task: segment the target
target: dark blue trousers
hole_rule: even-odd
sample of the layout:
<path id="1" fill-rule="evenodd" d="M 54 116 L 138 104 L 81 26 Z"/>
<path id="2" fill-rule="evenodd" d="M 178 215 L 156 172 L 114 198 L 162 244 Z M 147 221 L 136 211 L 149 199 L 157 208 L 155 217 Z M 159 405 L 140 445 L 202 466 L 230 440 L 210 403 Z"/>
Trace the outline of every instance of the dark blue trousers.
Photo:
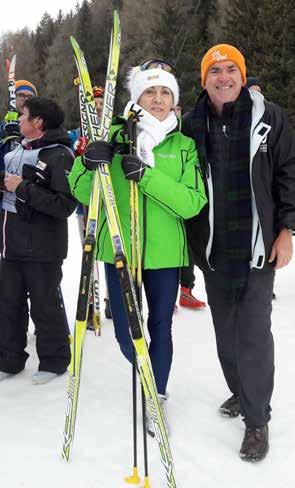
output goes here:
<path id="1" fill-rule="evenodd" d="M 179 268 L 166 268 L 168 269 L 147 270 L 143 270 L 143 283 L 147 300 L 149 313 L 147 325 L 150 338 L 149 351 L 158 393 L 165 394 L 172 361 L 173 349 L 171 328 L 174 306 L 177 297 L 179 278 Z M 114 265 L 105 264 L 106 278 L 116 338 L 125 357 L 131 362 L 133 357 L 133 346 L 130 335 L 128 323 L 123 300 L 117 271 Z"/>

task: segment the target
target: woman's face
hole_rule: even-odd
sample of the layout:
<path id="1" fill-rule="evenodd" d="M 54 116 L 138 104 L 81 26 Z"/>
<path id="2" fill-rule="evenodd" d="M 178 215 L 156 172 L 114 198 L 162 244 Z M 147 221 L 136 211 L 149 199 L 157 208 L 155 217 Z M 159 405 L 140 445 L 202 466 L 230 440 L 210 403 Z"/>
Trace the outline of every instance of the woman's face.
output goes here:
<path id="1" fill-rule="evenodd" d="M 141 107 L 155 117 L 160 121 L 165 120 L 168 116 L 173 107 L 173 95 L 170 89 L 164 86 L 153 86 L 146 89 L 139 98 L 138 103 Z"/>

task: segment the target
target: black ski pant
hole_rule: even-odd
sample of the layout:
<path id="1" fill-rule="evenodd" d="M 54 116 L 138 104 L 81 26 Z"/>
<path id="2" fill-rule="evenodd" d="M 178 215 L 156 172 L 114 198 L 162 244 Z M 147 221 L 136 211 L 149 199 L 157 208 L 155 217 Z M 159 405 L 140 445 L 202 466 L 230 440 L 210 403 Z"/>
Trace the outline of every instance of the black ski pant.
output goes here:
<path id="1" fill-rule="evenodd" d="M 25 350 L 27 343 L 27 321 L 23 318 L 24 307 L 28 294 L 30 298 L 30 314 L 37 331 L 36 340 L 36 347 L 39 360 L 39 370 L 61 374 L 65 372 L 70 361 L 70 347 L 68 333 L 68 326 L 59 294 L 59 287 L 62 277 L 61 262 L 48 263 L 13 261 L 2 259 L 0 266 L 0 371 L 15 374 L 24 369 L 28 354 Z"/>
<path id="2" fill-rule="evenodd" d="M 193 289 L 195 284 L 194 263 L 190 246 L 188 247 L 189 255 L 189 266 L 187 266 L 180 268 L 180 285 L 187 288 L 192 289 Z"/>
<path id="3" fill-rule="evenodd" d="M 225 289 L 225 281 L 231 277 L 215 272 L 205 272 L 204 275 L 208 300 L 210 307 L 215 330 L 218 355 L 225 378 L 229 388 L 233 394 L 238 394 L 240 398 L 241 413 L 247 426 L 257 428 L 264 426 L 270 419 L 270 403 L 273 390 L 274 378 L 274 345 L 271 327 L 272 298 L 274 278 L 274 272 L 250 271 L 245 291 L 234 301 L 227 296 Z"/>

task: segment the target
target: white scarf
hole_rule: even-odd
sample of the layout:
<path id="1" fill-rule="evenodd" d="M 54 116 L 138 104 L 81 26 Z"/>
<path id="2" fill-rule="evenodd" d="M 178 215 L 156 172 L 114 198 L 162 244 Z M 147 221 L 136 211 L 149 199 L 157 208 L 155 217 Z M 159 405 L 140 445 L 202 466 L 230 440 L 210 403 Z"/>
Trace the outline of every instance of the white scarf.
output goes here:
<path id="1" fill-rule="evenodd" d="M 147 165 L 151 167 L 155 166 L 154 154 L 153 153 L 153 148 L 161 143 L 165 139 L 166 135 L 172 131 L 176 127 L 178 122 L 174 111 L 171 111 L 168 116 L 164 121 L 160 121 L 138 105 L 132 101 L 129 101 L 125 107 L 123 116 L 127 120 L 128 118 L 128 114 L 131 109 L 139 113 L 139 121 L 137 124 L 137 156 Z"/>

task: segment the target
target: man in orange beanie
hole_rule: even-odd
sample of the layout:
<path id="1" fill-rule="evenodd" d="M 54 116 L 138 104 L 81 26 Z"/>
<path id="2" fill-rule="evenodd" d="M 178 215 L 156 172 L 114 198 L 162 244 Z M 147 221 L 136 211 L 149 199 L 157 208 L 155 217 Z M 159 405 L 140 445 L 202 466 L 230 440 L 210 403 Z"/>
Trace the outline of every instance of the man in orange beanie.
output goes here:
<path id="1" fill-rule="evenodd" d="M 187 232 L 195 263 L 203 270 L 207 294 L 215 330 L 218 355 L 225 379 L 232 395 L 218 410 L 221 415 L 231 418 L 242 415 L 246 427 L 244 439 L 240 451 L 241 459 L 254 462 L 262 460 L 269 450 L 268 433 L 274 377 L 274 345 L 271 330 L 271 304 L 275 271 L 287 265 L 292 258 L 292 232 L 295 228 L 295 139 L 285 114 L 279 106 L 266 102 L 262 94 L 246 88 L 246 66 L 244 57 L 238 49 L 228 44 L 219 44 L 208 50 L 201 61 L 201 81 L 204 89 L 193 110 L 184 116 L 183 130 L 185 134 L 195 139 L 201 166 L 206 183 L 209 204 L 197 218 L 187 221 Z"/>

